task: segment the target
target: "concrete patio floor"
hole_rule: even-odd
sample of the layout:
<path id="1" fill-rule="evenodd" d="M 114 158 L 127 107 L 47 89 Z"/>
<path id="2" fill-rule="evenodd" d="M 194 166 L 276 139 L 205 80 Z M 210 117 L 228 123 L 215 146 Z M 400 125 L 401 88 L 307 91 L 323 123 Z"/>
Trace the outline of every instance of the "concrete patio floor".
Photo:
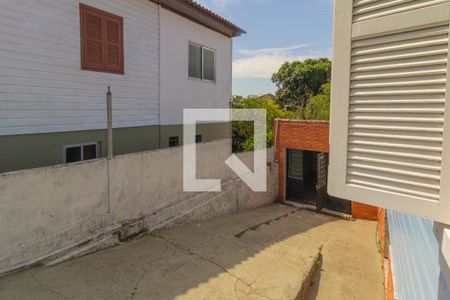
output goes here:
<path id="1" fill-rule="evenodd" d="M 103 251 L 51 267 L 38 267 L 0 278 L 0 299 L 303 299 L 384 299 L 383 276 L 375 239 L 376 223 L 367 221 L 348 221 L 280 205 L 266 207 L 232 214 L 151 234 Z M 318 267 L 317 273 L 311 273 Z"/>

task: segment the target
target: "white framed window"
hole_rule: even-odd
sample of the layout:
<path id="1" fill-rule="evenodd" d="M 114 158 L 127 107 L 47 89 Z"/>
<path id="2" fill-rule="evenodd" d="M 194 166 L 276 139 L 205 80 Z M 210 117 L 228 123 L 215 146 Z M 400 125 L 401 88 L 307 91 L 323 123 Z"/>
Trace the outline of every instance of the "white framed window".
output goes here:
<path id="1" fill-rule="evenodd" d="M 100 157 L 100 143 L 96 142 L 92 142 L 90 143 L 76 144 L 64 146 L 63 153 L 64 163 L 72 163 L 87 160 L 95 159 Z"/>
<path id="2" fill-rule="evenodd" d="M 210 48 L 206 47 L 190 42 L 189 41 L 188 70 L 188 77 L 191 78 L 214 82 L 215 82 L 216 78 L 216 51 Z"/>

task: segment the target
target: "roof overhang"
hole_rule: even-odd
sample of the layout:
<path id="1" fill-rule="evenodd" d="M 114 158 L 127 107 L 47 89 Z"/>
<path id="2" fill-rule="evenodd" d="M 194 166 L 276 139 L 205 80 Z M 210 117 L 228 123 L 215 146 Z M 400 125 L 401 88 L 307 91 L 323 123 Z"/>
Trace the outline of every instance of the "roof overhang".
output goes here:
<path id="1" fill-rule="evenodd" d="M 224 35 L 230 37 L 236 37 L 247 32 L 224 18 L 220 16 L 208 9 L 200 5 L 192 0 L 149 0 L 161 5 L 162 7 L 193 21 L 211 29 Z"/>

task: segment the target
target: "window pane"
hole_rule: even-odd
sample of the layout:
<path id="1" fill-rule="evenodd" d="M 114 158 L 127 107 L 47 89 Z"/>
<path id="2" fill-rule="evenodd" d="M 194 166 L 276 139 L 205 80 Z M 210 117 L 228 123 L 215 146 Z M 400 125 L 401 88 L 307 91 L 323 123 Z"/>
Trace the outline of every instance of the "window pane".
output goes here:
<path id="1" fill-rule="evenodd" d="M 204 48 L 203 51 L 203 62 L 204 66 L 203 73 L 203 79 L 208 80 L 215 81 L 215 52 Z"/>
<path id="2" fill-rule="evenodd" d="M 190 44 L 189 45 L 189 70 L 188 75 L 189 77 L 201 79 L 202 78 L 201 74 L 202 58 L 202 54 L 201 47 Z"/>
<path id="3" fill-rule="evenodd" d="M 297 150 L 289 150 L 288 155 L 288 160 L 289 164 L 288 169 L 288 177 L 291 178 L 296 179 L 303 180 L 303 151 Z"/>
<path id="4" fill-rule="evenodd" d="M 179 137 L 177 136 L 175 137 L 169 137 L 169 147 L 175 147 L 179 146 Z"/>
<path id="5" fill-rule="evenodd" d="M 196 135 L 195 139 L 196 141 L 196 143 L 202 143 L 202 135 Z"/>
<path id="6" fill-rule="evenodd" d="M 69 163 L 81 161 L 81 147 L 79 146 L 75 147 L 66 148 L 66 163 Z"/>
<path id="7" fill-rule="evenodd" d="M 94 143 L 93 145 L 87 145 L 83 147 L 83 158 L 84 160 L 88 160 L 97 158 L 97 147 Z"/>

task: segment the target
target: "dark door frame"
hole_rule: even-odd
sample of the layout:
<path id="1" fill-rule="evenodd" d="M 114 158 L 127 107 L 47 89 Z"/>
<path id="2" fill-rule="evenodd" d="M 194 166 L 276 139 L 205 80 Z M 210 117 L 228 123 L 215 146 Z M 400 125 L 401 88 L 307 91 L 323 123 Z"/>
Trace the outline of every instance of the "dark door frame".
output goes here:
<path id="1" fill-rule="evenodd" d="M 318 190 L 316 189 L 317 179 L 317 170 L 318 156 L 321 152 L 309 150 L 295 149 L 287 148 L 289 149 L 285 149 L 284 180 L 284 190 L 283 192 L 285 201 L 291 201 L 306 205 L 320 209 L 321 205 L 318 196 Z M 301 162 L 301 170 L 297 173 L 302 174 L 297 177 L 290 177 L 292 152 L 298 151 L 302 153 Z M 292 189 L 298 190 L 293 192 Z"/>

